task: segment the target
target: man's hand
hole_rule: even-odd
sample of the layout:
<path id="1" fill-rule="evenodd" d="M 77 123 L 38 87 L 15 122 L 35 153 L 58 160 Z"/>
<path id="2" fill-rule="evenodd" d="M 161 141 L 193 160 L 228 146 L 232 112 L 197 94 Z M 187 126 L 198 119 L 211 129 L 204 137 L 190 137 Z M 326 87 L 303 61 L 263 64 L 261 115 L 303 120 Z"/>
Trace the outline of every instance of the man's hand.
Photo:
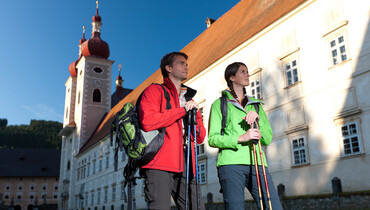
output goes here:
<path id="1" fill-rule="evenodd" d="M 187 111 L 194 109 L 192 108 L 196 108 L 198 111 L 199 107 L 198 109 L 198 104 L 195 102 L 191 100 L 187 102 L 186 101 L 185 108 L 187 112 L 189 112 Z"/>

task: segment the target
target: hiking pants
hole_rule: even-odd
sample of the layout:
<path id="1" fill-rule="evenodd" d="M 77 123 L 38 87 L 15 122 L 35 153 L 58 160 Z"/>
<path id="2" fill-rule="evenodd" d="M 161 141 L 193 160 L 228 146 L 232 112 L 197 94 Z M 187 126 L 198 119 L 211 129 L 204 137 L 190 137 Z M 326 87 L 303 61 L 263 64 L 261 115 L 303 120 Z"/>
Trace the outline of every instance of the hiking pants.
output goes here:
<path id="1" fill-rule="evenodd" d="M 145 197 L 148 204 L 148 209 L 158 209 L 169 210 L 171 207 L 171 195 L 179 210 L 185 210 L 186 178 L 186 172 L 182 173 L 177 173 L 159 170 L 151 169 L 145 169 Z M 189 194 L 188 199 L 188 203 L 189 209 L 193 210 L 197 210 L 196 179 L 190 179 L 189 182 L 190 184 L 188 190 Z M 205 208 L 201 194 L 199 193 L 200 201 L 200 209 L 205 210 Z M 199 191 L 200 192 L 200 185 L 198 185 Z"/>
<path id="2" fill-rule="evenodd" d="M 258 209 L 261 209 L 260 205 L 258 187 L 254 165 L 227 165 L 223 166 L 220 166 L 218 170 L 219 179 L 221 187 L 223 194 L 225 209 L 228 210 L 245 210 L 245 203 L 244 188 L 246 187 L 249 191 L 254 199 Z M 266 175 L 268 183 L 270 194 L 272 206 L 273 210 L 282 210 L 282 208 L 277 192 L 275 188 L 271 177 L 266 166 Z M 262 194 L 263 199 L 264 209 L 269 209 L 266 190 L 263 175 L 262 167 L 259 165 L 259 171 Z"/>

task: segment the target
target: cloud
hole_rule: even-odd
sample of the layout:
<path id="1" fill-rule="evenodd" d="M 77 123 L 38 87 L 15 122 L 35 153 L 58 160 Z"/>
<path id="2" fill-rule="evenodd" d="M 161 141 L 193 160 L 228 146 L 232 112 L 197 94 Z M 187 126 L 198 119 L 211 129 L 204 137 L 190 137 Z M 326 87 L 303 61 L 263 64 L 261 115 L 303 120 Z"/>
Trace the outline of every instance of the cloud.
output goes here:
<path id="1" fill-rule="evenodd" d="M 52 108 L 44 104 L 37 104 L 36 106 L 32 106 L 24 105 L 21 107 L 30 113 L 30 114 L 35 116 L 35 117 L 31 119 L 49 120 L 55 121 L 59 121 L 61 122 L 63 118 L 63 114 L 58 113 Z"/>

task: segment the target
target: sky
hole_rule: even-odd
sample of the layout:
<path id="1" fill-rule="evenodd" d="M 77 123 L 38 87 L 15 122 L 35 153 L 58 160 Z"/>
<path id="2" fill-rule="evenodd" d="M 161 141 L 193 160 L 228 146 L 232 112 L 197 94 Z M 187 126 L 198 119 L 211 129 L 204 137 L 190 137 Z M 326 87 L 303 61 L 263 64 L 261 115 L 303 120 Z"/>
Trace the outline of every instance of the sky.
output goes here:
<path id="1" fill-rule="evenodd" d="M 33 1 L 25 0 L 2 0 L 0 10 L 0 119 L 8 119 L 8 125 L 29 125 L 31 120 L 46 120 L 62 122 L 64 113 L 65 93 L 65 84 L 70 75 L 68 68 L 71 62 L 75 61 L 78 57 L 79 50 L 78 46 L 83 32 L 82 26 L 86 26 L 85 38 L 90 39 L 92 27 L 91 23 L 96 11 L 96 0 L 90 0 L 37 0 Z M 217 19 L 237 4 L 240 0 L 185 0 L 181 1 L 169 0 L 99 0 L 99 14 L 102 19 L 101 38 L 109 44 L 111 56 L 107 59 L 115 61 L 112 67 L 112 91 L 115 90 L 115 80 L 118 75 L 118 65 L 122 64 L 121 76 L 124 78 L 123 87 L 134 89 L 159 68 L 160 60 L 164 54 L 174 51 L 179 51 L 203 32 L 206 28 L 205 21 L 207 17 Z"/>

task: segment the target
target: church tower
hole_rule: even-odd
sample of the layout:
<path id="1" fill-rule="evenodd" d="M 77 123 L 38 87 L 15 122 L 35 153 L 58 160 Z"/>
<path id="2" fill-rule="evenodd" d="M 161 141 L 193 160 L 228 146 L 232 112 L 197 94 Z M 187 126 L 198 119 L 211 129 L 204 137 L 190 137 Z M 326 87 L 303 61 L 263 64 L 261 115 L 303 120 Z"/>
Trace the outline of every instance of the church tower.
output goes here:
<path id="1" fill-rule="evenodd" d="M 74 119 L 76 126 L 76 136 L 78 140 L 78 149 L 82 147 L 93 133 L 97 126 L 105 115 L 111 109 L 111 74 L 113 61 L 107 59 L 110 55 L 109 46 L 106 42 L 101 39 L 101 32 L 100 28 L 102 19 L 99 15 L 98 10 L 98 0 L 97 2 L 96 14 L 92 17 L 92 36 L 89 40 L 85 41 L 81 44 L 81 57 L 77 63 L 76 67 L 77 69 L 77 79 L 76 90 Z"/>

